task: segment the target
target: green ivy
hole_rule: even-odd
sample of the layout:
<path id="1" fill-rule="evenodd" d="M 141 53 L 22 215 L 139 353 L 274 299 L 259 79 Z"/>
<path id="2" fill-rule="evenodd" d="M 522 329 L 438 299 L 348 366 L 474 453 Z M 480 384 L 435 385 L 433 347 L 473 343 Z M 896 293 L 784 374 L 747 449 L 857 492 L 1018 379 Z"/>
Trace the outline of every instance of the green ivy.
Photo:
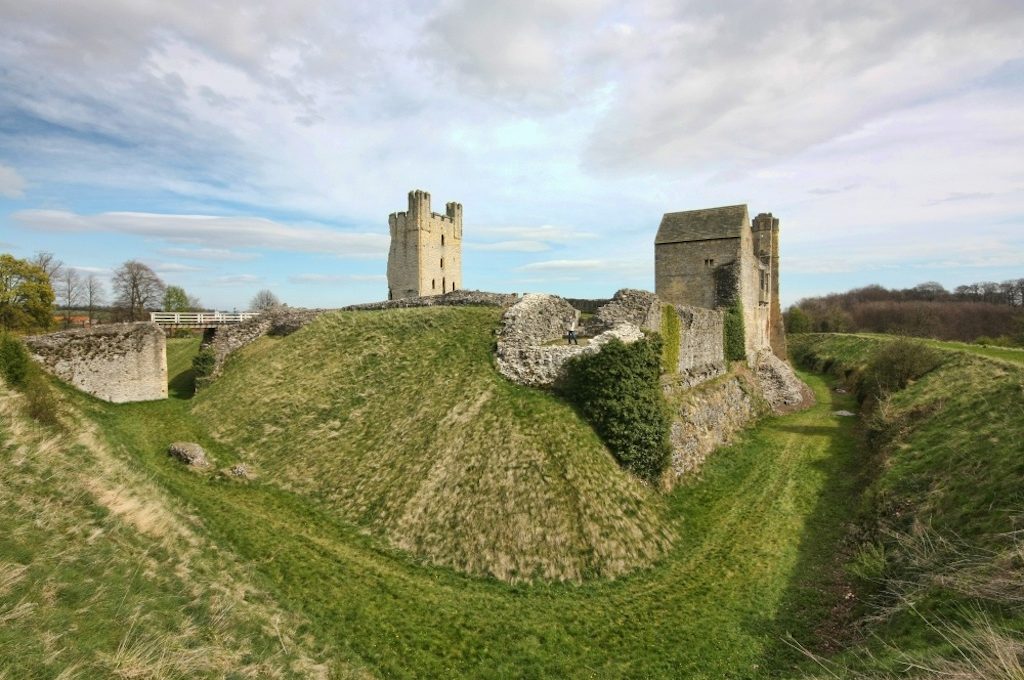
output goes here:
<path id="1" fill-rule="evenodd" d="M 671 375 L 677 373 L 680 351 L 681 321 L 678 313 L 674 306 L 669 304 L 662 304 L 661 333 L 663 343 L 662 358 L 662 372 Z"/>
<path id="2" fill-rule="evenodd" d="M 614 338 L 597 353 L 577 356 L 568 362 L 566 376 L 560 389 L 591 424 L 622 466 L 644 480 L 656 482 L 669 464 L 671 451 L 669 442 L 670 416 L 660 385 L 662 354 L 662 340 L 656 335 L 628 344 Z"/>
<path id="3" fill-rule="evenodd" d="M 723 330 L 723 344 L 726 361 L 737 361 L 746 359 L 745 330 L 742 303 L 737 299 L 725 311 Z"/>
<path id="4" fill-rule="evenodd" d="M 202 378 L 211 375 L 215 367 L 216 359 L 213 349 L 209 347 L 204 347 L 193 357 L 192 366 L 194 373 L 197 378 Z"/>

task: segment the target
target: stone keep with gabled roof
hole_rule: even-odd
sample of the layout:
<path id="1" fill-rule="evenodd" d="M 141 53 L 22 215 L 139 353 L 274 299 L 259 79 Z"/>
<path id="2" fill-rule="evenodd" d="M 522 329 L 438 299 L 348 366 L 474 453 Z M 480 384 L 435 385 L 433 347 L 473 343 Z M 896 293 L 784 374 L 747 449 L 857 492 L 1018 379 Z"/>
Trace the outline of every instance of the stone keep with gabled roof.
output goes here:
<path id="1" fill-rule="evenodd" d="M 779 220 L 770 213 L 761 213 L 751 222 L 746 204 L 670 213 L 663 216 L 655 241 L 655 282 L 657 296 L 666 303 L 708 308 L 726 308 L 738 300 L 743 307 L 748 355 L 770 346 L 776 355 L 785 358 L 786 352 L 778 294 L 779 255 L 778 250 Z"/>

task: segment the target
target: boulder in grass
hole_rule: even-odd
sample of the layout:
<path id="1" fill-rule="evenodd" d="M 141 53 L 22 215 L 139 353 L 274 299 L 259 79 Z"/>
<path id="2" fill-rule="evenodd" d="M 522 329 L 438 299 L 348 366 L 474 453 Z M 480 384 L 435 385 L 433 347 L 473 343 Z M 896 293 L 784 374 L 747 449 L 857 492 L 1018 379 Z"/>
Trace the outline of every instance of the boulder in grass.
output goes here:
<path id="1" fill-rule="evenodd" d="M 194 467 L 205 467 L 209 466 L 209 461 L 203 448 L 199 444 L 188 442 L 175 442 L 170 445 L 168 449 L 169 454 L 189 466 Z"/>

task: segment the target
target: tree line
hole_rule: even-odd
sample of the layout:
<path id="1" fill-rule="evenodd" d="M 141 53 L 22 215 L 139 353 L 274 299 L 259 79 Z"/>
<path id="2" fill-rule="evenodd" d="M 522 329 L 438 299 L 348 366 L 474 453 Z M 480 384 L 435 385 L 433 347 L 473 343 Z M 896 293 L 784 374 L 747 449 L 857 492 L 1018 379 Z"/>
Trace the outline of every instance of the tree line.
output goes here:
<path id="1" fill-rule="evenodd" d="M 844 292 L 802 299 L 785 311 L 786 332 L 867 332 L 899 334 L 969 342 L 987 342 L 993 344 L 1024 345 L 1024 278 L 997 282 L 982 282 L 959 286 L 951 291 L 936 282 L 927 282 L 905 289 L 888 289 L 879 285 L 872 285 Z"/>
<path id="2" fill-rule="evenodd" d="M 165 284 L 151 267 L 137 260 L 128 260 L 115 269 L 110 279 L 110 297 L 102 278 L 95 273 L 85 272 L 66 265 L 52 253 L 43 251 L 28 259 L 19 259 L 9 254 L 0 254 L 0 327 L 6 330 L 36 332 L 49 330 L 59 323 L 68 329 L 76 312 L 86 315 L 88 326 L 100 320 L 116 322 L 149 320 L 149 311 L 204 311 L 202 303 L 179 286 Z M 262 311 L 282 304 L 272 292 L 266 289 L 258 292 L 249 305 L 252 311 Z"/>

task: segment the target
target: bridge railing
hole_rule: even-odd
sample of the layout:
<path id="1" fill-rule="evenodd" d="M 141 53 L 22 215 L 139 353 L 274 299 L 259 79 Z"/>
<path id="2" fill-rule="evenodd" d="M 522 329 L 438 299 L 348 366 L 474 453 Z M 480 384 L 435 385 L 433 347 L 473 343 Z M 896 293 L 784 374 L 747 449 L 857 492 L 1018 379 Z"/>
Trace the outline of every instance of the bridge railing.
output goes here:
<path id="1" fill-rule="evenodd" d="M 151 321 L 161 325 L 206 326 L 239 323 L 244 320 L 258 316 L 258 312 L 151 312 Z"/>

